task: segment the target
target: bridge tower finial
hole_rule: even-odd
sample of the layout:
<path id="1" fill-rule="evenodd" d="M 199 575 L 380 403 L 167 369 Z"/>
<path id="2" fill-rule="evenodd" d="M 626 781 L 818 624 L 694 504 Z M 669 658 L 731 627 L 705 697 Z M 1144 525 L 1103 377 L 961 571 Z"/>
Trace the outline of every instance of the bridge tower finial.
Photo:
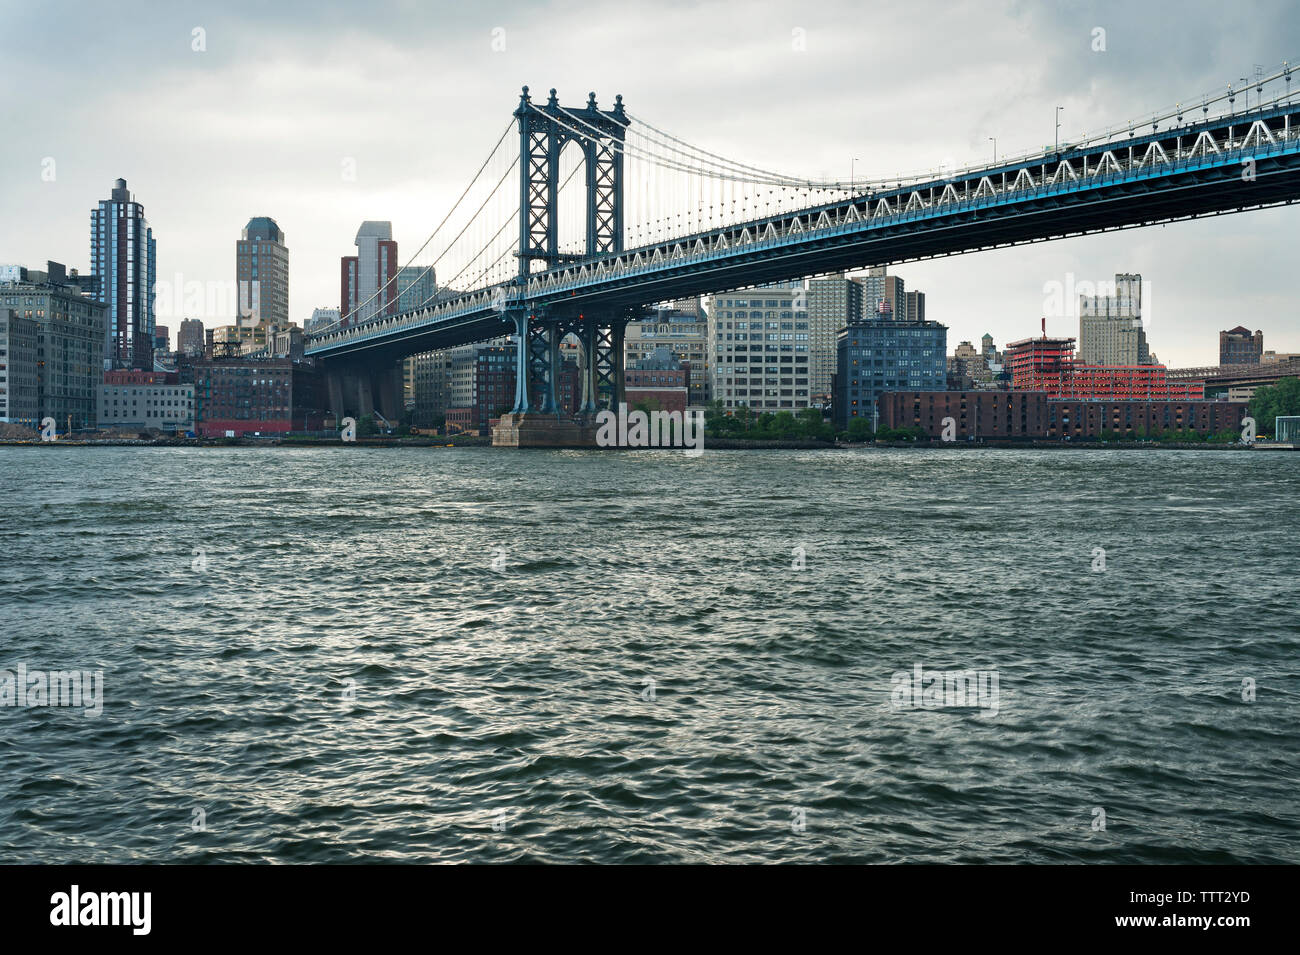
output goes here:
<path id="1" fill-rule="evenodd" d="M 550 269 L 561 261 L 558 226 L 559 158 L 567 142 L 579 144 L 587 170 L 586 207 L 586 256 L 622 251 L 625 225 L 623 207 L 623 142 L 628 121 L 624 116 L 621 94 L 612 113 L 603 113 L 598 109 L 595 91 L 588 93 L 587 114 L 575 128 L 562 121 L 557 91 L 552 87 L 546 107 L 533 107 L 526 95 L 515 115 L 519 120 L 520 156 L 519 277 L 526 280 L 535 261 Z"/>

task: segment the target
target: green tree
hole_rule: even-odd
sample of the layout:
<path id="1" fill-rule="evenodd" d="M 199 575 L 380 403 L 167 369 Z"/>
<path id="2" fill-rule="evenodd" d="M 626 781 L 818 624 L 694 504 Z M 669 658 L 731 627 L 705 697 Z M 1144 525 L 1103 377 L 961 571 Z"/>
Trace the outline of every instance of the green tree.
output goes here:
<path id="1" fill-rule="evenodd" d="M 648 415 L 653 412 L 662 410 L 662 406 L 659 400 L 653 397 L 649 397 L 634 404 L 631 410 L 638 410 Z"/>
<path id="2" fill-rule="evenodd" d="M 765 416 L 769 418 L 769 431 L 773 437 L 783 440 L 788 440 L 794 437 L 796 432 L 796 421 L 792 412 L 782 410 L 775 415 Z"/>
<path id="3" fill-rule="evenodd" d="M 1276 417 L 1300 415 L 1300 378 L 1282 378 L 1274 385 L 1263 386 L 1257 389 L 1249 405 L 1250 415 L 1255 419 L 1257 433 L 1273 435 Z"/>
<path id="4" fill-rule="evenodd" d="M 869 419 L 863 416 L 849 418 L 846 434 L 850 441 L 865 441 L 870 440 L 872 436 L 871 425 Z"/>

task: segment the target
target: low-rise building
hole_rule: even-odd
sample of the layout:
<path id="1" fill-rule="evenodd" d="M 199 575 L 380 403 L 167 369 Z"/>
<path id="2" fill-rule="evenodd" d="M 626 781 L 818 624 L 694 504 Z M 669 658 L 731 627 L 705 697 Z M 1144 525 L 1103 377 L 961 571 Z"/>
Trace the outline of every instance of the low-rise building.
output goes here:
<path id="1" fill-rule="evenodd" d="M 1104 365 L 1083 363 L 1075 358 L 1073 338 L 1043 336 L 1021 340 L 1007 345 L 1006 363 L 1009 367 L 1012 390 L 1045 391 L 1051 399 L 1112 400 L 1193 400 L 1204 397 L 1205 380 L 1199 379 L 1171 378 L 1165 366 L 1155 363 L 1132 365 Z"/>
<path id="2" fill-rule="evenodd" d="M 624 400 L 630 409 L 643 404 L 654 410 L 685 413 L 688 406 L 691 371 L 689 362 L 683 362 L 667 347 L 659 347 L 651 354 L 625 369 Z"/>
<path id="3" fill-rule="evenodd" d="M 100 429 L 159 430 L 167 432 L 186 432 L 194 429 L 194 384 L 181 384 L 177 372 L 149 372 L 127 369 L 104 371 L 100 400 L 99 425 Z"/>
<path id="4" fill-rule="evenodd" d="M 625 368 L 629 368 L 661 347 L 666 347 L 681 361 L 690 364 L 690 400 L 691 405 L 705 406 L 712 396 L 712 386 L 709 373 L 709 320 L 704 314 L 697 300 L 674 302 L 672 307 L 662 307 L 639 321 L 630 322 L 625 329 Z"/>
<path id="5" fill-rule="evenodd" d="M 298 431 L 317 431 L 323 429 L 327 408 L 319 372 L 313 365 L 287 358 L 257 359 L 232 357 L 206 359 L 195 363 L 195 414 L 197 431 L 204 436 L 275 435 Z"/>
<path id="6" fill-rule="evenodd" d="M 1094 439 L 1110 436 L 1135 438 L 1154 437 L 1167 432 L 1189 431 L 1207 435 L 1239 430 L 1248 410 L 1244 404 L 1224 401 L 1190 400 L 1090 400 L 1052 399 L 1044 391 L 895 392 L 880 396 L 880 428 L 922 428 L 930 437 L 944 439 L 946 427 L 954 440 L 983 439 Z"/>

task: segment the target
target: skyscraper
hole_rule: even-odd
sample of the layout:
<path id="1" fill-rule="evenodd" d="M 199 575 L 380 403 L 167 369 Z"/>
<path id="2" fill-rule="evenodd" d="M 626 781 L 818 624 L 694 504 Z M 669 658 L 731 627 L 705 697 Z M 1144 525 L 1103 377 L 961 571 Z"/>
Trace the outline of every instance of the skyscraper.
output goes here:
<path id="1" fill-rule="evenodd" d="M 131 197 L 124 179 L 116 179 L 109 199 L 101 201 L 91 213 L 91 267 L 96 299 L 108 306 L 103 354 L 106 367 L 152 370 L 152 353 L 154 329 L 154 291 L 156 279 L 155 241 L 144 215 L 143 207 Z"/>
<path id="2" fill-rule="evenodd" d="M 863 318 L 863 283 L 847 279 L 842 275 L 810 279 L 807 291 L 807 304 L 810 340 L 810 387 L 813 397 L 830 398 L 837 361 L 836 344 L 838 332 L 847 325 L 859 322 Z"/>
<path id="3" fill-rule="evenodd" d="M 1152 360 L 1142 322 L 1142 282 L 1139 274 L 1116 274 L 1114 295 L 1080 296 L 1080 328 L 1078 361 L 1090 365 L 1133 366 L 1151 364 Z"/>
<path id="4" fill-rule="evenodd" d="M 870 268 L 867 276 L 854 278 L 863 286 L 863 306 L 866 317 L 881 314 L 880 305 L 883 301 L 889 305 L 888 310 L 892 316 L 904 321 L 917 320 L 909 317 L 903 281 L 900 277 L 887 274 L 886 266 Z M 923 311 L 923 303 L 918 306 L 918 311 Z"/>
<path id="5" fill-rule="evenodd" d="M 387 221 L 364 221 L 355 238 L 358 254 L 341 258 L 341 315 L 343 323 L 351 325 L 366 321 L 378 315 L 396 314 L 398 307 L 398 290 L 396 278 L 398 267 L 398 244 L 392 240 L 391 223 Z"/>
<path id="6" fill-rule="evenodd" d="M 273 218 L 263 216 L 251 218 L 236 243 L 236 274 L 239 290 L 241 315 L 246 315 L 245 324 L 257 325 L 263 322 L 285 326 L 289 320 L 288 293 L 289 264 L 284 235 Z"/>

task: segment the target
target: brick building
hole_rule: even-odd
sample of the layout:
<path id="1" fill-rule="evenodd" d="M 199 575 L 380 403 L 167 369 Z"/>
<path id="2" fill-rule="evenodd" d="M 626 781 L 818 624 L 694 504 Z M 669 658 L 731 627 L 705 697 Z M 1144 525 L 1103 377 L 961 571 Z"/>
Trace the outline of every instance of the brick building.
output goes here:
<path id="1" fill-rule="evenodd" d="M 283 434 L 292 431 L 313 431 L 323 429 L 326 403 L 319 372 L 311 365 L 286 358 L 262 360 L 239 358 L 216 358 L 196 361 L 194 393 L 196 426 L 201 436 L 223 436 L 232 431 L 237 436 L 248 434 Z"/>
<path id="2" fill-rule="evenodd" d="M 630 409 L 642 403 L 649 403 L 663 411 L 684 413 L 690 401 L 692 374 L 691 362 L 681 360 L 667 348 L 660 347 L 625 369 L 624 379 L 625 387 L 624 400 Z"/>
<path id="3" fill-rule="evenodd" d="M 1263 331 L 1257 330 L 1253 334 L 1244 326 L 1237 326 L 1232 329 L 1219 331 L 1219 365 L 1248 364 L 1260 364 L 1263 350 Z"/>
<path id="4" fill-rule="evenodd" d="M 1050 399 L 1145 400 L 1196 400 L 1204 397 L 1204 380 L 1170 379 L 1167 368 L 1160 364 L 1114 365 L 1084 364 L 1074 357 L 1074 339 L 1043 336 L 1010 343 L 1006 351 L 1006 365 L 1010 373 L 1012 391 L 1044 391 Z"/>
<path id="5" fill-rule="evenodd" d="M 1017 438 L 1032 439 L 1095 439 L 1107 433 L 1136 437 L 1155 436 L 1163 432 L 1189 430 L 1205 435 L 1239 430 L 1249 408 L 1240 402 L 1196 400 L 1107 400 L 1051 399 L 1044 391 L 968 392 L 898 392 L 882 395 L 879 402 L 881 428 L 922 427 L 930 437 L 943 438 L 944 418 L 953 418 L 956 440 Z"/>

